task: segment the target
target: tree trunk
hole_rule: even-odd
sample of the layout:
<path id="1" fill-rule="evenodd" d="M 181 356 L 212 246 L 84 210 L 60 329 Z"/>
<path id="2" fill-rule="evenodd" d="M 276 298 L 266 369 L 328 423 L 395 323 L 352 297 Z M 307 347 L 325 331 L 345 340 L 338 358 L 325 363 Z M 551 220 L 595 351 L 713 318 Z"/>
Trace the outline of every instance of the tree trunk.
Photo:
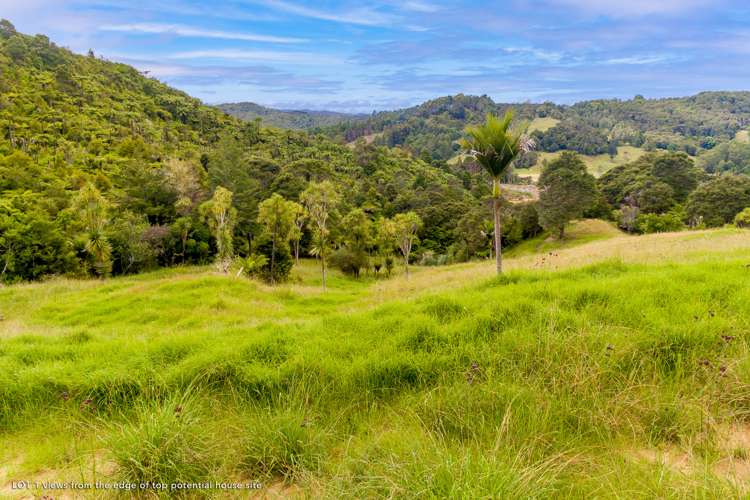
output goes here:
<path id="1" fill-rule="evenodd" d="M 562 224 L 559 229 L 559 234 L 558 238 L 559 240 L 563 240 L 564 236 L 564 231 L 565 227 L 564 224 Z"/>
<path id="2" fill-rule="evenodd" d="M 275 276 L 274 272 L 275 268 L 275 261 L 276 245 L 276 241 L 275 236 L 272 240 L 272 247 L 271 264 L 270 268 L 271 274 L 271 284 L 275 283 Z"/>
<path id="3" fill-rule="evenodd" d="M 405 271 L 406 279 L 409 279 L 409 259 L 408 255 L 405 255 Z"/>
<path id="4" fill-rule="evenodd" d="M 321 255 L 322 275 L 322 286 L 325 291 L 326 288 L 326 266 L 325 257 Z"/>
<path id="5" fill-rule="evenodd" d="M 299 265 L 299 254 L 300 240 L 296 240 L 295 243 L 295 264 L 298 265 Z"/>
<path id="6" fill-rule="evenodd" d="M 499 192 L 493 199 L 494 225 L 495 256 L 496 266 L 496 272 L 498 275 L 502 274 L 502 262 L 501 239 L 501 225 Z"/>

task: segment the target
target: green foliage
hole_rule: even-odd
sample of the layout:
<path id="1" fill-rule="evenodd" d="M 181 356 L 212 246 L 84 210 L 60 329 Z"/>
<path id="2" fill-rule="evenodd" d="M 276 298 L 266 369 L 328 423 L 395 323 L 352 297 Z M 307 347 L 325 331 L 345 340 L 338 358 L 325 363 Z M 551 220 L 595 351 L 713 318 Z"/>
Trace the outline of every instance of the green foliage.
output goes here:
<path id="1" fill-rule="evenodd" d="M 560 239 L 563 239 L 565 225 L 572 220 L 581 217 L 585 211 L 593 204 L 597 194 L 596 181 L 592 175 L 587 172 L 585 164 L 576 153 L 564 152 L 559 158 L 547 164 L 539 177 L 540 195 L 538 204 L 539 224 L 549 231 L 555 231 Z"/>
<path id="2" fill-rule="evenodd" d="M 673 232 L 682 230 L 686 227 L 684 223 L 685 213 L 678 205 L 669 212 L 660 214 L 654 213 L 642 213 L 637 216 L 635 223 L 635 229 L 639 232 L 645 234 L 668 232 Z"/>
<path id="3" fill-rule="evenodd" d="M 512 131 L 510 127 L 514 116 L 512 111 L 508 111 L 501 120 L 492 114 L 487 115 L 485 123 L 480 126 L 468 126 L 465 131 L 468 136 L 460 141 L 461 148 L 474 159 L 493 179 L 497 180 L 507 173 L 513 162 L 526 151 L 530 149 L 527 140 L 524 135 L 525 129 L 518 131 Z"/>
<path id="4" fill-rule="evenodd" d="M 392 233 L 396 243 L 404 258 L 404 262 L 407 276 L 409 272 L 409 260 L 413 245 L 417 240 L 417 233 L 422 225 L 422 221 L 416 213 L 412 212 L 398 214 L 393 218 L 392 225 Z"/>
<path id="5" fill-rule="evenodd" d="M 232 205 L 232 201 L 233 193 L 219 185 L 216 189 L 211 200 L 204 202 L 200 207 L 200 213 L 211 229 L 217 246 L 217 254 L 216 258 L 218 266 L 225 271 L 234 254 L 233 247 L 233 236 L 232 234 L 236 216 L 236 210 Z"/>
<path id="6" fill-rule="evenodd" d="M 264 264 L 260 266 L 260 261 L 256 262 L 255 270 L 254 274 L 269 283 L 273 284 L 285 282 L 288 278 L 294 263 L 289 246 L 286 240 L 281 241 L 281 245 L 273 245 L 272 239 L 264 237 L 254 246 L 254 252 L 265 258 Z"/>
<path id="7" fill-rule="evenodd" d="M 688 219 L 691 225 L 704 225 L 708 227 L 715 227 L 732 222 L 737 214 L 750 205 L 750 176 L 736 175 L 721 175 L 701 184 L 690 195 L 687 201 L 686 208 Z"/>
<path id="8" fill-rule="evenodd" d="M 368 256 L 364 251 L 354 248 L 342 247 L 335 251 L 330 257 L 331 264 L 339 269 L 344 273 L 353 277 L 359 278 L 361 271 L 369 268 L 369 260 Z"/>
<path id="9" fill-rule="evenodd" d="M 682 226 L 675 215 L 679 210 L 678 205 L 686 202 L 690 195 L 694 207 L 705 193 L 695 191 L 698 185 L 707 175 L 694 166 L 693 161 L 683 153 L 648 153 L 632 163 L 616 167 L 603 175 L 598 181 L 599 187 L 607 201 L 614 207 L 619 207 L 615 218 L 622 229 L 633 232 L 677 230 Z M 651 214 L 655 217 L 643 217 Z"/>
<path id="10" fill-rule="evenodd" d="M 713 173 L 719 173 L 726 172 L 750 174 L 750 143 L 735 140 L 718 145 L 710 151 L 703 154 L 698 158 L 698 163 L 706 172 Z"/>
<path id="11" fill-rule="evenodd" d="M 226 113 L 245 121 L 262 121 L 263 125 L 279 128 L 297 130 L 306 130 L 335 125 L 347 120 L 358 119 L 361 115 L 324 111 L 317 111 L 307 110 L 303 111 L 289 110 L 279 110 L 273 109 L 249 102 L 233 103 L 221 104 L 217 107 Z"/>
<path id="12" fill-rule="evenodd" d="M 750 206 L 741 212 L 736 215 L 734 219 L 734 223 L 737 227 L 744 228 L 750 228 Z"/>
<path id="13" fill-rule="evenodd" d="M 283 281 L 288 277 L 288 273 L 291 268 L 284 265 L 284 270 L 277 269 L 277 261 L 281 258 L 286 263 L 291 257 L 287 243 L 295 226 L 295 215 L 299 205 L 286 200 L 278 193 L 274 193 L 271 197 L 259 204 L 258 223 L 263 227 L 264 231 L 261 236 L 270 244 L 270 253 L 268 263 L 268 271 L 267 275 L 270 282 Z"/>
<path id="14" fill-rule="evenodd" d="M 155 266 L 204 263 L 215 257 L 224 264 L 230 262 L 226 244 L 231 234 L 233 254 L 249 255 L 264 229 L 258 220 L 260 202 L 276 193 L 297 202 L 309 183 L 329 181 L 347 211 L 360 207 L 372 220 L 414 210 L 424 220 L 423 241 L 433 249 L 442 252 L 454 242 L 455 212 L 474 203 L 474 195 L 452 169 L 423 162 L 407 152 L 374 145 L 355 150 L 307 133 L 264 128 L 254 121 L 244 123 L 142 74 L 130 67 L 90 56 L 79 56 L 56 46 L 43 36 L 31 37 L 17 33 L 10 23 L 4 23 L 0 40 L 0 191 L 4 199 L 17 200 L 27 192 L 35 195 L 24 199 L 25 211 L 46 223 L 35 225 L 37 246 L 15 240 L 12 274 L 8 264 L 2 280 L 36 279 L 48 274 L 109 274 L 116 274 L 137 272 Z M 87 184 L 97 189 L 107 207 L 106 225 L 88 232 L 71 208 L 76 194 Z M 233 223 L 220 242 L 200 207 L 220 187 L 232 192 Z M 296 254 L 310 255 L 317 246 L 312 230 L 304 230 L 304 221 L 291 238 Z M 57 250 L 43 249 L 46 240 Z M 13 225 L 24 224 L 15 215 Z M 64 236 L 70 241 L 54 243 Z M 9 252 L 2 255 L 10 263 Z"/>
<path id="15" fill-rule="evenodd" d="M 390 146 L 400 146 L 419 154 L 426 152 L 438 161 L 451 159 L 457 152 L 456 142 L 465 126 L 480 124 L 487 113 L 502 115 L 511 106 L 526 120 L 547 117 L 560 121 L 557 126 L 533 133 L 542 150 L 571 150 L 587 154 L 610 153 L 619 145 L 686 152 L 694 156 L 702 149 L 709 150 L 726 143 L 747 126 L 750 115 L 750 92 L 704 92 L 691 97 L 661 99 L 601 100 L 586 101 L 568 107 L 551 103 L 533 104 L 502 104 L 493 102 L 489 97 L 459 95 L 442 97 L 408 109 L 376 113 L 372 116 L 352 119 L 322 129 L 330 136 L 349 143 L 367 135 L 377 143 Z"/>
<path id="16" fill-rule="evenodd" d="M 574 151 L 586 155 L 596 155 L 608 153 L 613 156 L 617 154 L 616 145 L 611 152 L 609 142 L 605 133 L 591 126 L 578 122 L 564 121 L 545 132 L 536 131 L 533 135 L 540 149 L 549 152 L 564 150 Z"/>
<path id="17" fill-rule="evenodd" d="M 246 276 L 258 276 L 267 265 L 268 263 L 268 259 L 265 255 L 259 254 L 253 254 L 247 257 L 239 257 L 236 259 L 235 266 L 239 268 L 238 272 Z"/>

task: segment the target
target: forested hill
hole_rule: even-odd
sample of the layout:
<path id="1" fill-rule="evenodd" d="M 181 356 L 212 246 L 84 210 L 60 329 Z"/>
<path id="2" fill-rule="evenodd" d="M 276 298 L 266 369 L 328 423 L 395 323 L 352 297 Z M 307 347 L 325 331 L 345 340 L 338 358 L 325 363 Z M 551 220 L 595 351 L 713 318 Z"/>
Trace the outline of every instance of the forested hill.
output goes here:
<path id="1" fill-rule="evenodd" d="M 308 133 L 259 127 L 256 122 L 244 123 L 142 74 L 131 67 L 102 60 L 92 53 L 85 57 L 56 46 L 47 37 L 18 34 L 8 21 L 0 23 L 0 281 L 34 279 L 48 275 L 100 275 L 136 272 L 150 267 L 180 263 L 206 263 L 213 260 L 216 245 L 200 207 L 220 185 L 232 191 L 235 212 L 234 252 L 247 256 L 261 231 L 258 219 L 258 204 L 275 192 L 295 201 L 311 181 L 330 180 L 343 197 L 340 216 L 359 208 L 372 220 L 414 210 L 425 221 L 420 233 L 422 248 L 444 251 L 456 241 L 456 214 L 475 206 L 485 184 L 478 179 L 458 176 L 418 160 L 403 150 L 371 146 L 351 148 Z M 303 254 L 308 248 L 310 235 L 303 235 Z"/>
<path id="2" fill-rule="evenodd" d="M 307 130 L 334 125 L 345 121 L 365 118 L 366 115 L 349 114 L 326 111 L 300 110 L 279 110 L 266 107 L 250 102 L 241 102 L 239 103 L 229 103 L 217 105 L 219 109 L 233 116 L 245 121 L 260 119 L 263 125 L 268 126 L 296 130 Z"/>
<path id="3" fill-rule="evenodd" d="M 350 142 L 362 137 L 380 144 L 391 146 L 403 146 L 419 154 L 426 153 L 439 160 L 446 160 L 457 154 L 458 146 L 455 142 L 466 125 L 479 123 L 487 112 L 503 113 L 512 106 L 520 117 L 529 121 L 541 151 L 573 150 L 588 155 L 611 153 L 619 146 L 628 145 L 652 150 L 661 149 L 686 152 L 694 156 L 734 139 L 738 133 L 750 127 L 750 92 L 705 92 L 692 97 L 661 99 L 645 99 L 639 96 L 631 100 L 598 100 L 583 102 L 570 106 L 557 105 L 553 103 L 529 104 L 497 104 L 488 97 L 459 95 L 439 98 L 411 108 L 374 114 L 366 118 L 348 121 L 325 128 L 324 133 L 339 141 Z"/>

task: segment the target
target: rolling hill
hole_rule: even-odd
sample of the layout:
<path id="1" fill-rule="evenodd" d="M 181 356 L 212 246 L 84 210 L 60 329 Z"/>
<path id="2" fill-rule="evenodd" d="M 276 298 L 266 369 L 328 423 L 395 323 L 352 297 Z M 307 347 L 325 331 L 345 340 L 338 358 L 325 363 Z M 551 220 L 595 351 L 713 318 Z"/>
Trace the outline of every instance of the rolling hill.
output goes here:
<path id="1" fill-rule="evenodd" d="M 325 133 L 340 141 L 352 142 L 362 137 L 373 137 L 376 144 L 405 147 L 419 154 L 426 154 L 437 160 L 447 160 L 455 156 L 458 148 L 455 143 L 466 125 L 479 123 L 487 112 L 501 114 L 512 107 L 519 117 L 530 123 L 530 130 L 536 138 L 541 152 L 553 153 L 560 150 L 573 150 L 588 156 L 615 154 L 615 148 L 623 145 L 651 150 L 658 149 L 683 151 L 695 156 L 738 137 L 741 141 L 750 125 L 750 92 L 705 92 L 691 97 L 660 99 L 645 99 L 639 96 L 631 100 L 597 100 L 578 103 L 571 106 L 548 103 L 496 103 L 488 97 L 459 95 L 443 97 L 406 109 L 376 113 L 365 118 L 346 121 L 324 128 Z"/>

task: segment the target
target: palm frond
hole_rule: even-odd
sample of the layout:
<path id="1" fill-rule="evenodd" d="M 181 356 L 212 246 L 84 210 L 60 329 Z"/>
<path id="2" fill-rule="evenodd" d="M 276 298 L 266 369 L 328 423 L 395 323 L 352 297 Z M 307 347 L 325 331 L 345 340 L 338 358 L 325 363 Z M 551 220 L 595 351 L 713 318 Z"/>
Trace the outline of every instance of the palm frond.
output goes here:
<path id="1" fill-rule="evenodd" d="M 475 159 L 493 178 L 497 179 L 507 172 L 515 159 L 533 149 L 534 141 L 524 133 L 524 129 L 516 130 L 510 129 L 515 115 L 510 109 L 501 119 L 491 114 L 487 115 L 485 123 L 477 126 L 470 126 L 465 129 L 467 137 L 458 141 L 464 151 Z"/>

